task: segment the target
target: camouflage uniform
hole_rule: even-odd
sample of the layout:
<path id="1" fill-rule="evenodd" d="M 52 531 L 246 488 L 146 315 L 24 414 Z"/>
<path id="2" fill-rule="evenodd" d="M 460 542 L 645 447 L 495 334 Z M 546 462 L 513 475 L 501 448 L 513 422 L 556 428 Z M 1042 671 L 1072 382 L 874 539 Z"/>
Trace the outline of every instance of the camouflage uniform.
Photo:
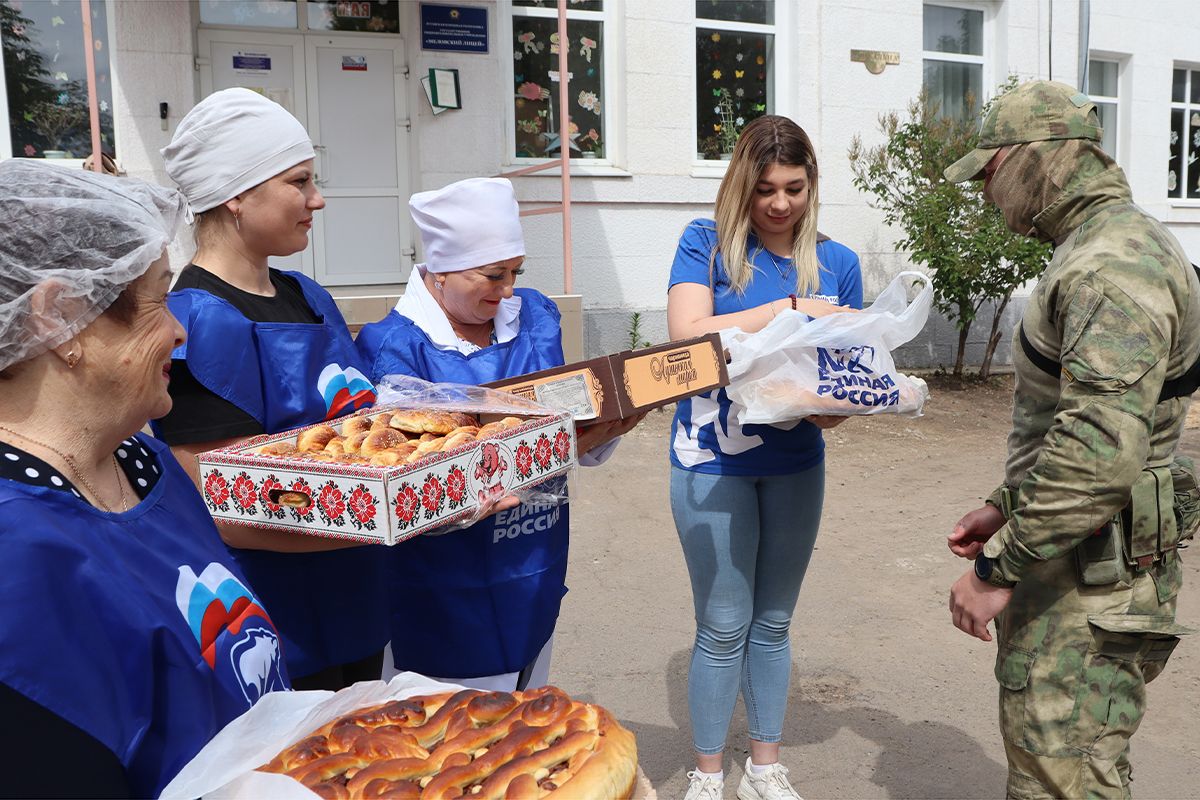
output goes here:
<path id="1" fill-rule="evenodd" d="M 1032 295 L 1014 337 L 1015 393 L 1005 483 L 988 501 L 1004 510 L 1007 522 L 983 548 L 1003 579 L 1016 582 L 1009 605 L 997 619 L 1001 727 L 1009 764 L 1009 797 L 1129 797 L 1129 742 L 1145 710 L 1145 684 L 1160 673 L 1184 630 L 1175 623 L 1175 601 L 1182 582 L 1181 564 L 1170 537 L 1180 535 L 1171 510 L 1170 476 L 1165 470 L 1171 463 L 1187 411 L 1187 398 L 1158 401 L 1164 381 L 1181 376 L 1200 355 L 1200 284 L 1175 238 L 1158 222 L 1135 206 L 1122 171 L 1094 143 L 1101 135 L 1093 104 L 1068 86 L 1040 81 L 1023 85 L 997 101 L 981 127 L 980 148 L 946 171 L 948 180 L 976 179 L 999 146 L 1017 144 L 991 180 L 1004 176 L 1014 195 L 995 198 L 1014 231 L 1054 241 L 1054 256 Z M 1033 351 L 1062 368 L 1054 377 L 1037 365 L 1020 342 L 1022 328 Z M 1107 523 L 1130 505 L 1124 533 Z M 1012 208 L 1033 202 L 1023 223 Z M 1149 556 L 1143 549 L 1147 531 L 1155 538 Z"/>

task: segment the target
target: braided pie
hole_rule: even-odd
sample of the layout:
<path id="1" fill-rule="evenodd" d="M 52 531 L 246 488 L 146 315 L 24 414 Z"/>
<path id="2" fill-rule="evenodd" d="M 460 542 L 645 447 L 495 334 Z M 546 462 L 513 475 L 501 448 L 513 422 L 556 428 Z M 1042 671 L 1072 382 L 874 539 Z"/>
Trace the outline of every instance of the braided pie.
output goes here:
<path id="1" fill-rule="evenodd" d="M 260 771 L 287 774 L 323 798 L 407 798 L 413 800 L 445 800 L 459 797 L 498 800 L 612 800 L 629 797 L 634 789 L 637 761 L 634 737 L 603 708 L 575 701 L 555 687 L 545 687 L 524 692 L 506 693 L 471 690 L 414 697 L 360 710 L 332 721 L 282 752 Z"/>

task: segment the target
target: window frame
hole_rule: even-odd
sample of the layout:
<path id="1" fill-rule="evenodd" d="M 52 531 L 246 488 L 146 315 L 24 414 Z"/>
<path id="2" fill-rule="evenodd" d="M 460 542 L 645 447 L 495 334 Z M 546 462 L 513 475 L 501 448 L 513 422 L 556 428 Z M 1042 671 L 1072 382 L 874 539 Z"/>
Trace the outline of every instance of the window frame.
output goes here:
<path id="1" fill-rule="evenodd" d="M 749 33 L 773 36 L 775 56 L 768 67 L 767 78 L 770 93 L 774 100 L 774 108 L 766 112 L 795 119 L 796 110 L 790 100 L 794 93 L 781 90 L 791 85 L 791 55 L 794 51 L 791 45 L 791 33 L 792 3 L 787 0 L 775 0 L 775 22 L 771 24 L 747 23 L 702 18 L 695 15 L 695 3 L 691 2 L 692 20 L 689 42 L 691 52 L 690 76 L 691 110 L 689 130 L 691 176 L 696 177 L 723 177 L 729 165 L 726 161 L 696 158 L 696 137 L 699 120 L 698 99 L 695 95 L 698 81 L 698 66 L 696 54 L 696 37 L 700 28 L 722 32 Z"/>
<path id="2" fill-rule="evenodd" d="M 1113 106 L 1117 125 L 1115 141 L 1115 152 L 1109 153 L 1120 166 L 1124 166 L 1125 146 L 1127 127 L 1123 97 L 1127 95 L 1126 86 L 1126 74 L 1127 58 L 1113 53 L 1091 50 L 1088 56 L 1088 85 L 1086 91 L 1088 95 L 1098 106 L 1102 104 Z M 1117 70 L 1116 79 L 1116 88 L 1117 92 L 1116 96 L 1099 95 L 1091 91 L 1092 73 L 1091 67 L 1093 63 L 1115 64 Z"/>
<path id="3" fill-rule="evenodd" d="M 403 37 L 404 15 L 403 0 L 399 0 L 401 30 L 396 32 L 362 31 L 337 31 L 321 28 L 312 29 L 308 25 L 308 0 L 295 0 L 297 7 L 297 25 L 293 27 L 252 26 L 206 22 L 202 21 L 200 15 L 200 0 L 191 0 L 195 5 L 195 18 L 198 29 L 290 34 L 298 32 L 304 34 L 324 34 L 381 37 Z"/>
<path id="4" fill-rule="evenodd" d="M 996 50 L 995 37 L 997 4 L 980 0 L 926 0 L 922 4 L 922 51 L 921 55 L 922 77 L 922 89 L 924 89 L 924 70 L 925 62 L 931 60 L 954 63 L 981 65 L 981 97 L 976 99 L 980 109 L 991 97 L 997 83 L 993 63 Z M 930 6 L 982 12 L 981 44 L 983 52 L 978 56 L 966 54 L 924 50 L 924 38 L 925 8 Z"/>
<path id="5" fill-rule="evenodd" d="M 573 19 L 600 22 L 603 28 L 601 52 L 603 59 L 601 101 L 603 112 L 601 119 L 601 135 L 605 145 L 605 158 L 569 158 L 570 175 L 627 175 L 620 165 L 624 163 L 623 91 L 622 86 L 623 48 L 611 45 L 624 41 L 618 26 L 623 14 L 623 0 L 604 0 L 602 11 L 567 10 L 568 23 Z M 516 168 L 558 162 L 561 158 L 516 157 L 516 116 L 513 89 L 515 70 L 510 51 L 513 34 L 513 17 L 518 16 L 557 19 L 557 8 L 516 7 L 510 0 L 499 0 L 497 7 L 498 50 L 502 56 L 500 74 L 504 124 L 504 152 L 500 160 L 503 168 Z M 560 174 L 560 168 L 548 168 L 535 175 L 553 176 Z M 558 91 L 559 83 L 554 83 L 554 92 Z"/>
<path id="6" fill-rule="evenodd" d="M 1181 164 L 1184 170 L 1185 174 L 1178 179 L 1182 182 L 1180 197 L 1171 196 L 1169 188 L 1164 193 L 1165 200 L 1173 207 L 1194 208 L 1200 208 L 1200 198 L 1188 197 L 1186 182 L 1187 165 L 1186 154 L 1188 150 L 1186 133 L 1188 129 L 1189 112 L 1194 113 L 1200 113 L 1200 103 L 1190 103 L 1189 99 L 1193 72 L 1200 72 L 1200 63 L 1185 61 L 1172 61 L 1171 69 L 1172 73 L 1176 70 L 1184 70 L 1186 74 L 1184 89 L 1184 101 L 1169 100 L 1168 109 L 1168 138 L 1170 131 L 1170 112 L 1176 110 L 1183 111 L 1185 122 L 1185 134 L 1178 145 L 1184 149 L 1181 155 Z M 1164 185 L 1167 176 L 1163 174 Z"/>
<path id="7" fill-rule="evenodd" d="M 113 101 L 112 117 L 113 121 L 113 141 L 111 145 L 115 151 L 123 135 L 123 125 L 116 111 L 117 98 L 120 90 L 119 67 L 120 58 L 114 44 L 116 37 L 115 7 L 117 0 L 106 0 L 105 5 L 105 15 L 109 40 L 105 49 L 109 62 L 109 71 Z M 11 130 L 9 124 L 9 108 L 7 98 L 7 85 L 3 59 L 0 57 L 0 161 L 5 161 L 15 157 L 12 150 Z M 39 157 L 18 156 L 35 161 L 41 161 L 68 168 L 80 169 L 86 158 L 56 159 L 48 159 L 43 156 Z M 0 53 L 4 43 L 0 37 Z"/>

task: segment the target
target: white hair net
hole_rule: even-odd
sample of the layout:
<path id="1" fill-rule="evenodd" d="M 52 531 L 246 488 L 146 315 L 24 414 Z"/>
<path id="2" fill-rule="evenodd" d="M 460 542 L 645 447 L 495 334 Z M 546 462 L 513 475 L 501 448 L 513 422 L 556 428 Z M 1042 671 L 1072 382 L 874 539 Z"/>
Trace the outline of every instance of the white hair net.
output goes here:
<path id="1" fill-rule="evenodd" d="M 132 179 L 66 169 L 24 159 L 10 159 L 0 164 L 0 370 L 69 341 L 107 309 L 129 284 L 146 272 L 176 234 L 184 215 L 185 201 L 179 192 Z"/>

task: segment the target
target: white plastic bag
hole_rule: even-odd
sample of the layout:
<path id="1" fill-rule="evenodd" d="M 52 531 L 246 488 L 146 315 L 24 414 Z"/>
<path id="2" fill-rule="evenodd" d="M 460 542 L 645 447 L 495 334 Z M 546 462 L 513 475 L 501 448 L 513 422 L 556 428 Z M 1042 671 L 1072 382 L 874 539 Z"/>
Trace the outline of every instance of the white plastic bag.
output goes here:
<path id="1" fill-rule="evenodd" d="M 726 392 L 737 408 L 737 421 L 741 424 L 784 424 L 812 415 L 860 415 L 886 413 L 920 416 L 929 392 L 924 380 L 897 372 L 890 350 L 914 338 L 925 325 L 932 305 L 933 287 L 928 277 L 916 272 L 901 272 L 869 307 L 858 313 L 834 313 L 815 319 L 790 311 L 780 314 L 758 333 L 748 334 L 736 329 L 721 333 L 729 358 L 729 385 Z M 907 286 L 914 278 L 925 283 L 912 302 L 907 303 Z"/>
<path id="2" fill-rule="evenodd" d="M 434 383 L 408 375 L 384 375 L 376 386 L 376 406 L 466 412 L 470 413 L 500 415 L 559 414 L 559 411 L 507 392 L 480 386 L 451 383 Z M 515 490 L 511 494 L 524 504 L 544 507 L 568 504 L 568 485 L 577 468 L 574 464 L 567 472 L 534 485 Z M 485 505 L 474 515 L 454 525 L 439 528 L 424 535 L 441 535 L 469 527 L 496 511 L 491 505 Z M 572 457 L 577 465 L 574 441 L 572 436 Z"/>

